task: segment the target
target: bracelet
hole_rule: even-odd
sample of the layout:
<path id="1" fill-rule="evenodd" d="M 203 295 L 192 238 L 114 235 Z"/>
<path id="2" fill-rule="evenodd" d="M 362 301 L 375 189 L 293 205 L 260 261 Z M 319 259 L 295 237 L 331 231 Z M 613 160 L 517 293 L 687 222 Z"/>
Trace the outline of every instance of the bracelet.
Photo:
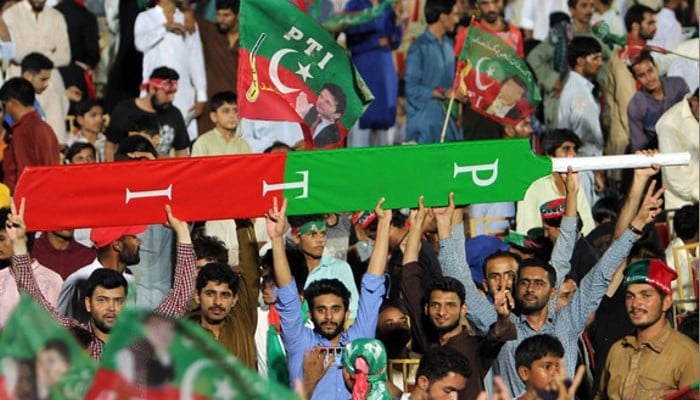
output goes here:
<path id="1" fill-rule="evenodd" d="M 635 234 L 640 236 L 644 234 L 643 230 L 638 229 L 635 227 L 630 223 L 628 226 L 629 231 L 630 230 Z"/>

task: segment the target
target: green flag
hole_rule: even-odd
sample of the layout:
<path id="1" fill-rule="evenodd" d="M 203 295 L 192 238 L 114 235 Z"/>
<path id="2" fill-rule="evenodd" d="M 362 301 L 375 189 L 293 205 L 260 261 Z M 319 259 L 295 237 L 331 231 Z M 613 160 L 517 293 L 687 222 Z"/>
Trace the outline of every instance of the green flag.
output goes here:
<path id="1" fill-rule="evenodd" d="M 361 25 L 371 21 L 382 14 L 385 8 L 393 4 L 395 0 L 387 0 L 376 5 L 358 12 L 345 12 L 333 15 L 323 23 L 323 27 L 330 32 L 339 32 L 351 27 Z"/>
<path id="2" fill-rule="evenodd" d="M 536 79 L 526 64 L 516 53 L 512 48 L 501 39 L 479 28 L 478 24 L 474 24 L 468 28 L 467 37 L 458 61 L 456 77 L 456 87 L 462 93 L 468 96 L 473 110 L 487 117 L 503 123 L 514 125 L 532 113 L 541 100 Z"/>
<path id="3" fill-rule="evenodd" d="M 125 309 L 113 329 L 101 363 L 86 398 L 94 400 L 107 399 L 193 399 L 197 400 L 212 399 L 222 400 L 245 399 L 297 399 L 289 389 L 265 379 L 253 371 L 249 370 L 230 354 L 209 334 L 200 327 L 187 320 L 168 318 L 136 309 Z"/>
<path id="4" fill-rule="evenodd" d="M 240 45 L 238 75 L 238 104 L 240 117 L 258 120 L 299 122 L 303 128 L 306 148 L 318 147 L 329 148 L 341 146 L 349 130 L 359 118 L 373 97 L 366 85 L 355 69 L 346 51 L 314 20 L 305 14 L 290 2 L 285 0 L 242 0 L 240 10 Z"/>
<path id="5" fill-rule="evenodd" d="M 23 294 L 0 337 L 0 399 L 31 399 L 44 398 L 66 400 L 82 400 L 96 370 L 96 364 L 78 344 L 69 331 L 62 326 L 43 308 L 26 294 Z"/>

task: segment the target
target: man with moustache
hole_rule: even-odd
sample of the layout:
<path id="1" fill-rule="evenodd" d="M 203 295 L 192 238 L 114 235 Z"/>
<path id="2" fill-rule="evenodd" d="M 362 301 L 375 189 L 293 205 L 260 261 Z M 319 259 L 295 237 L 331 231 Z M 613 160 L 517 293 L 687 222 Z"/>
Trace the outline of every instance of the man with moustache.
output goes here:
<path id="1" fill-rule="evenodd" d="M 197 17 L 204 56 L 207 85 L 207 97 L 211 98 L 215 93 L 223 91 L 237 92 L 237 73 L 239 42 L 238 15 L 240 4 L 240 0 L 215 0 L 216 14 L 216 24 L 201 17 Z M 214 126 L 207 113 L 202 113 L 197 120 L 200 135 L 211 130 Z"/>
<path id="2" fill-rule="evenodd" d="M 624 271 L 626 291 L 625 303 L 628 315 L 635 329 L 634 333 L 625 337 L 614 344 L 609 352 L 596 399 L 638 399 L 661 398 L 696 381 L 699 373 L 698 366 L 698 344 L 673 328 L 666 317 L 666 313 L 673 306 L 671 281 L 677 278 L 676 272 L 659 259 L 644 259 L 628 265 Z"/>
<path id="3" fill-rule="evenodd" d="M 111 121 L 106 133 L 107 139 L 104 150 L 105 161 L 109 162 L 114 161 L 116 147 L 128 137 L 129 124 L 133 121 L 145 116 L 154 115 L 160 127 L 160 141 L 157 151 L 162 156 L 167 156 L 172 148 L 176 157 L 187 157 L 190 143 L 183 117 L 179 110 L 172 105 L 178 85 L 179 75 L 174 69 L 163 66 L 153 70 L 148 81 L 142 84 L 145 96 L 134 99 L 127 99 L 119 103 L 112 112 Z"/>

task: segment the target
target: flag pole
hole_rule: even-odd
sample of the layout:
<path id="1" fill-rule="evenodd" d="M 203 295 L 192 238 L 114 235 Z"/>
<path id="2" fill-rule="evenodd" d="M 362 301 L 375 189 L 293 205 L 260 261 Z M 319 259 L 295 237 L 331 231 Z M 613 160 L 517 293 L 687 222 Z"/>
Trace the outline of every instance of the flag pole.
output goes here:
<path id="1" fill-rule="evenodd" d="M 446 112 L 446 114 L 441 132 L 440 143 L 443 143 L 445 139 L 449 118 L 451 113 L 451 109 L 454 103 L 455 96 L 455 92 L 454 88 L 453 88 Z"/>

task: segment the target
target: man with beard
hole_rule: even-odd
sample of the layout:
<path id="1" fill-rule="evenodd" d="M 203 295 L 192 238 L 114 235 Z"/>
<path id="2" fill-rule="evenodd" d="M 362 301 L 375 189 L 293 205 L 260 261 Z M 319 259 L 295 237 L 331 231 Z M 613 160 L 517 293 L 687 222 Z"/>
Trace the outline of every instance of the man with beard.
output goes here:
<path id="1" fill-rule="evenodd" d="M 547 333 L 556 337 L 564 344 L 567 375 L 574 376 L 576 361 L 578 336 L 584 331 L 588 318 L 597 308 L 618 265 L 622 263 L 636 240 L 641 236 L 643 227 L 652 222 L 661 209 L 663 189 L 654 192 L 654 184 L 650 186 L 638 210 L 636 201 L 642 197 L 649 176 L 659 168 L 642 169 L 631 190 L 625 208 L 626 217 L 618 220 L 620 235 L 589 273 L 582 279 L 580 287 L 568 304 L 558 311 L 548 304 L 555 298 L 556 291 L 557 273 L 551 265 L 536 259 L 525 260 L 520 263 L 515 288 L 515 301 L 519 315 L 511 314 L 510 319 L 515 323 L 518 339 L 506 342 L 494 364 L 494 374 L 502 376 L 512 393 L 521 393 L 525 391 L 525 387 L 519 378 L 514 361 L 515 350 L 522 340 L 537 334 Z M 437 220 L 443 271 L 445 275 L 454 277 L 464 284 L 467 293 L 468 317 L 478 333 L 484 333 L 500 318 L 492 305 L 478 293 L 465 260 L 463 230 L 461 219 L 452 222 L 451 211 L 447 215 L 437 214 Z M 452 200 L 449 209 L 455 207 Z"/>
<path id="2" fill-rule="evenodd" d="M 256 349 L 254 337 L 257 323 L 257 305 L 260 286 L 260 273 L 258 265 L 257 243 L 254 229 L 249 220 L 236 220 L 237 236 L 240 247 L 238 272 L 233 270 L 229 265 L 221 262 L 209 262 L 201 268 L 197 276 L 194 300 L 199 307 L 190 317 L 211 334 L 217 341 L 246 366 L 256 371 Z"/>
<path id="3" fill-rule="evenodd" d="M 128 137 L 129 124 L 133 121 L 148 115 L 154 115 L 160 127 L 160 141 L 157 151 L 163 156 L 167 156 L 172 148 L 176 157 L 187 157 L 190 143 L 183 117 L 179 110 L 172 105 L 178 86 L 179 75 L 175 70 L 163 66 L 153 70 L 148 81 L 143 83 L 144 96 L 134 99 L 128 99 L 121 102 L 112 111 L 110 123 L 106 133 L 107 138 L 104 151 L 105 161 L 114 161 L 115 147 Z"/>
<path id="4" fill-rule="evenodd" d="M 26 227 L 24 223 L 25 200 L 21 199 L 19 211 L 13 211 L 4 227 L 13 244 L 14 255 L 11 261 L 11 268 L 20 291 L 25 291 L 58 321 L 62 325 L 70 331 L 88 351 L 93 359 L 101 359 L 105 343 L 109 338 L 111 330 L 123 308 L 128 294 L 128 284 L 123 274 L 114 269 L 98 268 L 91 273 L 87 281 L 83 303 L 90 316 L 87 324 L 60 314 L 46 299 L 39 290 L 36 280 L 31 272 L 30 259 L 27 249 Z M 168 226 L 172 228 L 177 238 L 175 275 L 173 287 L 161 304 L 157 307 L 154 313 L 167 317 L 179 318 L 184 314 L 192 298 L 195 275 L 195 257 L 187 224 L 174 216 L 169 205 L 165 205 L 165 210 Z M 138 254 L 134 237 L 129 237 L 122 232 L 116 232 L 120 228 L 110 228 L 111 232 L 102 232 L 95 238 L 98 248 L 108 247 L 110 252 L 122 249 L 119 253 L 128 251 L 132 256 L 123 258 L 132 263 L 134 254 Z M 125 261 L 113 261 L 121 264 Z"/>
<path id="5" fill-rule="evenodd" d="M 504 4 L 504 0 L 477 0 L 476 5 L 478 18 L 471 23 L 485 31 L 497 36 L 501 39 L 513 49 L 520 58 L 524 57 L 523 40 L 522 34 L 519 28 L 505 21 L 503 17 Z M 460 29 L 455 42 L 455 57 L 459 57 L 461 53 L 469 28 Z"/>
<path id="6" fill-rule="evenodd" d="M 626 291 L 625 303 L 628 315 L 635 329 L 634 333 L 625 337 L 614 344 L 610 349 L 596 399 L 636 399 L 663 398 L 669 394 L 696 381 L 699 373 L 698 364 L 698 344 L 673 328 L 666 317 L 667 312 L 673 306 L 671 281 L 677 278 L 676 272 L 659 259 L 644 259 L 628 265 L 624 272 Z"/>
<path id="7" fill-rule="evenodd" d="M 13 250 L 11 241 L 4 228 L 7 218 L 11 211 L 7 206 L 0 209 L 0 305 L 0 330 L 4 327 L 20 297 L 16 283 L 10 272 L 10 260 L 13 255 Z M 32 272 L 38 283 L 39 289 L 51 305 L 56 305 L 63 280 L 59 274 L 44 266 L 32 257 L 31 262 Z M 31 249 L 33 241 L 29 241 L 28 245 Z"/>
<path id="8" fill-rule="evenodd" d="M 494 294 L 494 305 L 499 318 L 490 327 L 484 336 L 474 336 L 462 320 L 467 311 L 464 285 L 453 277 L 441 277 L 434 280 L 425 293 L 425 271 L 418 261 L 418 255 L 422 230 L 428 210 L 424 206 L 421 197 L 418 210 L 411 211 L 410 220 L 411 227 L 409 231 L 405 252 L 401 287 L 411 318 L 415 321 L 413 329 L 413 340 L 421 345 L 426 353 L 440 347 L 447 347 L 459 354 L 468 362 L 473 374 L 465 387 L 458 392 L 458 399 L 475 399 L 484 388 L 483 380 L 505 341 L 516 339 L 516 329 L 509 317 L 513 302 L 510 292 L 504 284 Z M 426 292 L 427 300 L 422 298 Z"/>
<path id="9" fill-rule="evenodd" d="M 120 227 L 92 228 L 89 238 L 93 241 L 97 256 L 91 263 L 78 269 L 67 277 L 61 289 L 56 309 L 60 314 L 77 320 L 83 323 L 87 323 L 90 317 L 88 312 L 84 307 L 83 300 L 85 296 L 86 284 L 89 277 L 95 270 L 102 268 L 110 269 L 122 274 L 130 285 L 134 287 L 134 279 L 132 273 L 127 267 L 140 263 L 139 249 L 142 241 L 136 235 L 141 234 L 146 230 L 147 226 L 124 226 Z M 136 303 L 136 291 L 132 288 L 128 301 L 131 305 Z"/>
<path id="10" fill-rule="evenodd" d="M 223 91 L 237 92 L 237 73 L 239 42 L 238 17 L 240 0 L 215 0 L 216 12 L 216 23 L 211 22 L 202 17 L 197 17 L 197 22 L 203 47 L 207 85 L 207 96 L 210 100 L 215 93 Z M 211 130 L 214 126 L 207 113 L 202 113 L 197 120 L 199 133 L 200 135 Z"/>
<path id="11" fill-rule="evenodd" d="M 273 263 L 277 287 L 278 300 L 277 307 L 281 318 L 282 338 L 287 353 L 290 382 L 303 378 L 304 353 L 317 346 L 322 346 L 327 359 L 325 372 L 320 375 L 317 382 L 307 382 L 315 389 L 309 390 L 311 399 L 348 399 L 351 393 L 346 389 L 341 370 L 337 366 L 341 355 L 336 351 L 357 338 L 370 338 L 374 336 L 378 312 L 385 289 L 384 275 L 388 250 L 388 242 L 391 211 L 382 209 L 383 199 L 379 200 L 375 209 L 378 220 L 377 236 L 367 272 L 363 277 L 357 317 L 355 321 L 349 329 L 345 331 L 345 322 L 349 315 L 350 293 L 343 283 L 336 279 L 321 279 L 310 284 L 304 292 L 304 297 L 308 302 L 313 329 L 303 325 L 302 306 L 286 254 L 284 235 L 287 229 L 285 214 L 287 203 L 285 198 L 280 208 L 276 196 L 273 200 L 273 207 L 266 215 L 268 234 L 272 241 Z"/>

